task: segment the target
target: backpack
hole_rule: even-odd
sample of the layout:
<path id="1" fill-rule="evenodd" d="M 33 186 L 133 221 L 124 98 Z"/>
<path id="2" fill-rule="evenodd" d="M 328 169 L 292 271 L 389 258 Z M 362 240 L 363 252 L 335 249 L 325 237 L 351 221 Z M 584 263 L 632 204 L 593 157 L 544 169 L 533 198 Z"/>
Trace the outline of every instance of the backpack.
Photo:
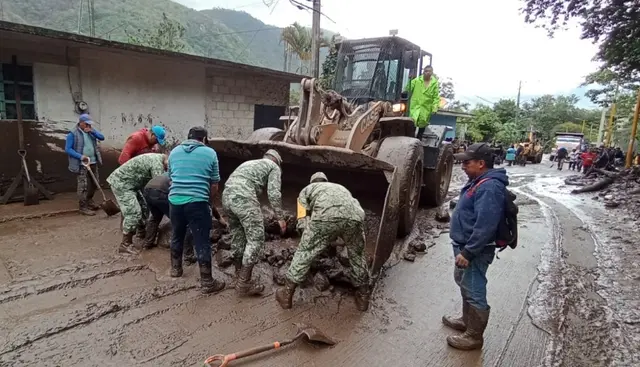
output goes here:
<path id="1" fill-rule="evenodd" d="M 519 209 L 516 203 L 515 205 L 516 195 L 505 187 L 504 219 L 500 223 L 497 230 L 495 243 L 500 253 L 508 247 L 514 250 L 517 246 L 518 240 L 518 231 L 517 218 Z M 479 185 L 491 179 L 489 178 L 484 178 L 480 180 L 466 192 L 467 197 L 471 197 Z"/>

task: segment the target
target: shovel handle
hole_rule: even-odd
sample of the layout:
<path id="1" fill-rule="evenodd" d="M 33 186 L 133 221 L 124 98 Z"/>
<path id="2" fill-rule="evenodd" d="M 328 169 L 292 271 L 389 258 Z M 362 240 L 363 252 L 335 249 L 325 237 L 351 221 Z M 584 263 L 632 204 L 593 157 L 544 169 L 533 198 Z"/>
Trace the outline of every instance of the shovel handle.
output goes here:
<path id="1" fill-rule="evenodd" d="M 26 154 L 27 154 L 26 150 L 22 149 L 19 149 L 17 152 L 20 157 L 21 157 L 22 163 L 24 168 L 28 183 L 31 184 L 31 180 L 27 165 L 26 160 Z"/>
<path id="2" fill-rule="evenodd" d="M 84 161 L 81 161 L 82 165 L 83 165 L 90 175 L 94 183 L 103 196 L 103 201 L 107 201 L 107 198 L 97 179 L 91 169 L 90 165 L 91 164 Z"/>
<path id="3" fill-rule="evenodd" d="M 271 344 L 261 346 L 230 354 L 225 355 L 221 354 L 214 355 L 208 358 L 204 362 L 205 366 L 212 367 L 226 367 L 231 361 L 265 352 L 271 350 L 279 349 L 281 347 L 292 343 L 298 338 L 295 338 L 280 342 L 276 341 Z M 218 362 L 221 364 L 214 364 Z"/>

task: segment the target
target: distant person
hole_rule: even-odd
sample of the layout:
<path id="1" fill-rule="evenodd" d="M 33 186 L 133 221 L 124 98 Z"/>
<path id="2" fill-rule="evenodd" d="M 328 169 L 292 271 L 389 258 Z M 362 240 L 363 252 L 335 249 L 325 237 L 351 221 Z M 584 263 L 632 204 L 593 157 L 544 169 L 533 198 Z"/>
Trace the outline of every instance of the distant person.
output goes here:
<path id="1" fill-rule="evenodd" d="M 578 153 L 575 148 L 569 153 L 569 170 L 575 170 L 577 164 L 578 154 Z"/>
<path id="2" fill-rule="evenodd" d="M 508 166 L 512 166 L 512 164 L 514 164 L 516 157 L 516 150 L 513 144 L 507 149 L 506 156 L 506 161 L 508 162 Z"/>
<path id="3" fill-rule="evenodd" d="M 97 186 L 88 171 L 89 168 L 98 180 L 98 166 L 102 164 L 102 159 L 97 142 L 106 139 L 99 131 L 93 128 L 93 121 L 90 115 L 86 114 L 81 114 L 77 124 L 67 135 L 65 147 L 69 162 L 68 169 L 77 175 L 77 192 L 79 203 L 79 212 L 84 215 L 91 216 L 95 215 L 94 211 L 98 210 L 100 207 L 94 203 L 93 199 Z M 84 164 L 88 164 L 88 168 Z"/>
<path id="4" fill-rule="evenodd" d="M 455 259 L 454 279 L 460 290 L 462 298 L 462 317 L 458 318 L 444 316 L 442 320 L 445 325 L 463 333 L 447 337 L 447 343 L 454 348 L 465 350 L 480 349 L 483 345 L 483 335 L 487 325 L 491 309 L 487 300 L 487 269 L 493 261 L 496 248 L 495 243 L 499 225 L 504 219 L 504 211 L 506 196 L 506 187 L 509 181 L 504 168 L 493 169 L 493 153 L 486 143 L 478 143 L 470 146 L 465 153 L 455 155 L 456 159 L 463 160 L 462 168 L 469 178 L 468 183 L 462 188 L 458 202 L 452 215 L 450 235 L 452 242 Z"/>
<path id="5" fill-rule="evenodd" d="M 560 147 L 557 152 L 556 161 L 557 159 L 557 168 L 558 170 L 562 170 L 564 162 L 564 161 L 568 156 L 568 150 L 564 147 Z"/>
<path id="6" fill-rule="evenodd" d="M 581 154 L 582 165 L 584 174 L 588 174 L 597 156 L 593 149 Z"/>
<path id="7" fill-rule="evenodd" d="M 438 110 L 440 102 L 439 87 L 438 79 L 433 74 L 433 67 L 429 65 L 423 68 L 423 74 L 419 77 L 411 80 L 404 89 L 410 93 L 410 103 L 409 101 L 410 116 L 418 130 L 416 136 L 417 140 L 422 140 L 424 132 L 430 121 L 431 116 Z"/>
<path id="8" fill-rule="evenodd" d="M 118 163 L 121 165 L 125 163 L 130 159 L 136 156 L 147 153 L 155 152 L 159 151 L 158 145 L 164 145 L 166 134 L 164 127 L 156 125 L 149 129 L 145 128 L 138 130 L 130 135 L 125 142 L 121 153 L 118 159 Z"/>

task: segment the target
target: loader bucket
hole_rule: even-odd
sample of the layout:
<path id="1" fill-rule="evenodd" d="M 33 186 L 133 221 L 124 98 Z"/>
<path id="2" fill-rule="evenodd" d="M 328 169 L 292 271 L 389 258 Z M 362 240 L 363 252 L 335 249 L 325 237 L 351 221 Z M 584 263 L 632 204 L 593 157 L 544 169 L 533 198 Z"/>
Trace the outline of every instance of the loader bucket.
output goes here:
<path id="1" fill-rule="evenodd" d="M 295 216 L 297 199 L 300 190 L 307 185 L 312 174 L 319 171 L 324 172 L 330 181 L 345 186 L 360 203 L 366 213 L 365 225 L 366 229 L 366 250 L 370 265 L 370 272 L 375 275 L 393 252 L 397 232 L 399 207 L 399 190 L 393 165 L 366 155 L 342 148 L 327 146 L 303 146 L 277 141 L 242 141 L 219 138 L 209 139 L 209 145 L 216 151 L 220 164 L 220 174 L 224 181 L 240 164 L 248 160 L 262 158 L 268 149 L 276 149 L 282 158 L 282 185 L 283 207 L 288 212 Z M 266 197 L 260 200 L 266 203 Z"/>

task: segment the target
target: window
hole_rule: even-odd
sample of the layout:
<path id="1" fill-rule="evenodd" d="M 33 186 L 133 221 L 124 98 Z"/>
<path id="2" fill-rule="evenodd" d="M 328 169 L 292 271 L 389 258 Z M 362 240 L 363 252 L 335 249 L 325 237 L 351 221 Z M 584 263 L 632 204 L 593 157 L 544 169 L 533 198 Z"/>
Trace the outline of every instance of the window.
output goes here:
<path id="1" fill-rule="evenodd" d="M 15 81 L 18 80 L 18 87 L 23 120 L 36 120 L 34 97 L 33 78 L 32 66 L 24 65 L 17 65 L 17 67 L 11 64 L 0 64 L 0 119 L 13 120 L 18 118 L 17 114 L 16 95 Z"/>

